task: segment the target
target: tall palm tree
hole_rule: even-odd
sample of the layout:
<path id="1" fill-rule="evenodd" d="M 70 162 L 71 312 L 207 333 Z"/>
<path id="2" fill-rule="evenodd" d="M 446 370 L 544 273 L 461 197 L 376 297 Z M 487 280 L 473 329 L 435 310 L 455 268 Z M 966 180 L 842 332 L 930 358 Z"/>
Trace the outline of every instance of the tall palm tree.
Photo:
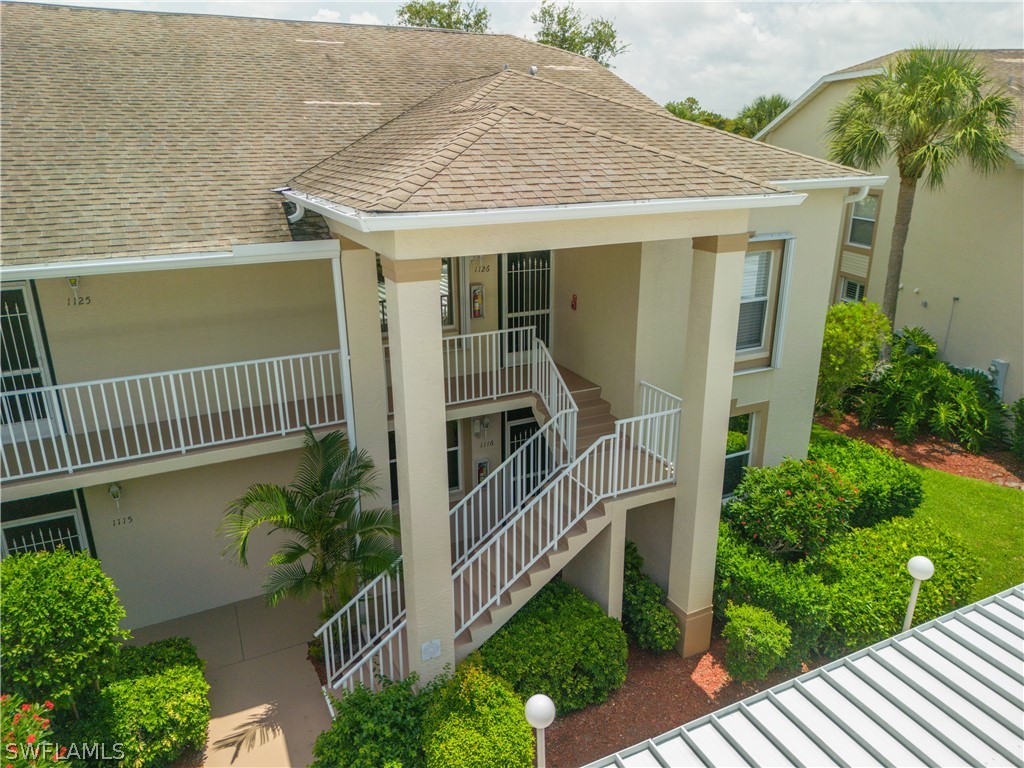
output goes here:
<path id="1" fill-rule="evenodd" d="M 267 562 L 273 568 L 262 588 L 271 607 L 287 596 L 307 600 L 319 591 L 325 617 L 350 600 L 363 582 L 397 566 L 399 553 L 393 542 L 399 531 L 395 513 L 389 508 L 366 509 L 360 507 L 360 497 L 378 492 L 372 460 L 365 451 L 350 451 L 345 434 L 335 431 L 318 438 L 307 427 L 303 452 L 293 482 L 287 487 L 266 483 L 253 484 L 242 496 L 229 505 L 218 531 L 231 541 L 225 550 L 242 566 L 247 566 L 250 536 L 262 526 L 292 535 Z"/>
<path id="2" fill-rule="evenodd" d="M 750 103 L 742 108 L 735 119 L 737 133 L 749 137 L 754 137 L 791 104 L 790 99 L 779 93 L 759 96 Z"/>
<path id="3" fill-rule="evenodd" d="M 969 51 L 916 48 L 897 55 L 882 73 L 865 81 L 831 112 L 828 130 L 831 160 L 865 169 L 877 167 L 891 155 L 897 163 L 900 181 L 882 308 L 893 329 L 904 253 L 918 181 L 926 176 L 929 188 L 940 189 L 949 170 L 962 159 L 984 174 L 1007 162 L 1007 140 L 1015 121 L 1015 103 L 990 82 L 985 71 Z"/>

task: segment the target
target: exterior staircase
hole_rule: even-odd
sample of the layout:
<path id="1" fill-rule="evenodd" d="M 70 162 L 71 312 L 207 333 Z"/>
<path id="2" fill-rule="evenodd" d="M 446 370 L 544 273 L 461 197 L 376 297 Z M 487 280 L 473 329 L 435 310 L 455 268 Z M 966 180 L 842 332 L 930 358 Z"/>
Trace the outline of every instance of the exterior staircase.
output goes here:
<path id="1" fill-rule="evenodd" d="M 542 344 L 537 340 L 536 370 L 530 375 L 550 419 L 451 511 L 453 542 L 453 585 L 456 659 L 461 660 L 491 636 L 610 523 L 603 501 L 623 495 L 674 483 L 681 400 L 671 394 L 641 381 L 639 417 L 615 420 L 599 386 L 570 371 L 557 368 Z M 384 574 L 371 582 L 315 634 L 323 639 L 329 688 L 352 688 L 358 683 L 377 689 L 379 674 L 398 680 L 409 672 L 404 595 L 400 577 Z M 524 472 L 535 481 L 524 487 Z"/>

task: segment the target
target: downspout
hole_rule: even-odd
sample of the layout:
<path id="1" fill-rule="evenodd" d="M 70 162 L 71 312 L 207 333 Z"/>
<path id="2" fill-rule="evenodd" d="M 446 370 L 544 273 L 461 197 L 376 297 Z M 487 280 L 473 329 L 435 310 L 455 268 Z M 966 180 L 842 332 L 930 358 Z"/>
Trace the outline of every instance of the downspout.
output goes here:
<path id="1" fill-rule="evenodd" d="M 843 200 L 844 204 L 856 203 L 864 200 L 869 193 L 870 187 L 868 186 L 863 186 L 855 193 L 845 196 Z"/>
<path id="2" fill-rule="evenodd" d="M 343 393 L 342 393 L 345 410 L 346 429 L 350 450 L 356 450 L 356 435 L 352 388 L 352 379 L 347 322 L 345 312 L 344 289 L 341 267 L 341 259 L 340 254 L 331 259 L 332 271 L 339 336 L 339 347 Z"/>
<path id="3" fill-rule="evenodd" d="M 306 209 L 302 204 L 298 203 L 292 203 L 296 206 L 296 210 L 291 214 L 287 216 L 288 223 L 296 223 L 302 219 L 304 215 Z"/>

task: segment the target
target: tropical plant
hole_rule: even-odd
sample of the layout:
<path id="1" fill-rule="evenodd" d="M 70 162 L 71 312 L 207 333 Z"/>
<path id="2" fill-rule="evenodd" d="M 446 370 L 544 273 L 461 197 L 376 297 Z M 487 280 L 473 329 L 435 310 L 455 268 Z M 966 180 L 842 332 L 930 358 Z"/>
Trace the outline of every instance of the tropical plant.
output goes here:
<path id="1" fill-rule="evenodd" d="M 788 108 L 791 102 L 789 98 L 779 93 L 759 96 L 740 110 L 735 120 L 736 128 L 735 132 L 743 136 L 754 137 L 782 112 Z"/>
<path id="2" fill-rule="evenodd" d="M 68 707 L 78 716 L 77 699 L 86 688 L 97 686 L 110 669 L 123 640 L 130 634 L 118 627 L 126 615 L 111 579 L 102 572 L 99 561 L 83 553 L 72 554 L 62 547 L 53 552 L 39 552 L 11 555 L 0 562 L 0 601 L 3 607 L 3 620 L 0 624 L 0 664 L 4 671 L 4 689 L 29 701 L 51 700 L 60 708 Z"/>
<path id="3" fill-rule="evenodd" d="M 474 0 L 470 0 L 465 5 L 459 0 L 409 0 L 397 10 L 396 20 L 398 24 L 404 26 L 451 29 L 482 33 L 489 30 L 490 12 L 487 8 L 481 7 Z"/>
<path id="4" fill-rule="evenodd" d="M 867 79 L 833 110 L 828 123 L 829 159 L 864 169 L 876 168 L 890 156 L 896 160 L 900 181 L 882 308 L 893 329 L 904 253 L 918 182 L 925 177 L 930 188 L 939 189 L 953 166 L 963 159 L 985 174 L 1007 162 L 1007 138 L 1015 125 L 1015 102 L 994 85 L 970 52 L 957 49 L 941 50 L 918 47 L 895 56 L 879 75 Z"/>
<path id="5" fill-rule="evenodd" d="M 731 132 L 736 132 L 736 122 L 732 118 L 727 118 L 720 114 L 704 108 L 695 97 L 689 96 L 681 101 L 672 101 L 665 104 L 666 110 L 681 119 L 706 125 Z"/>
<path id="6" fill-rule="evenodd" d="M 363 508 L 359 499 L 378 493 L 372 460 L 366 452 L 350 450 L 345 433 L 335 431 L 318 438 L 307 427 L 303 452 L 293 482 L 287 487 L 266 483 L 253 484 L 242 496 L 230 504 L 218 530 L 231 542 L 225 550 L 242 566 L 247 566 L 250 537 L 263 526 L 291 536 L 267 562 L 273 569 L 262 586 L 269 605 L 274 605 L 286 596 L 307 600 L 319 591 L 325 616 L 331 614 L 353 596 L 361 583 L 397 566 L 399 554 L 393 540 L 399 533 L 396 514 L 389 508 Z"/>
<path id="7" fill-rule="evenodd" d="M 612 21 L 599 16 L 586 22 L 582 12 L 570 2 L 560 5 L 552 0 L 542 0 L 541 5 L 531 16 L 531 21 L 542 26 L 535 38 L 537 42 L 555 47 L 591 58 L 606 67 L 610 66 L 611 59 L 628 50 L 629 44 L 620 41 Z"/>
<path id="8" fill-rule="evenodd" d="M 829 413 L 839 420 L 843 411 L 847 392 L 856 385 L 864 381 L 877 365 L 882 347 L 889 338 L 889 322 L 876 304 L 861 302 L 843 302 L 831 306 L 828 311 L 825 324 L 816 395 L 816 410 L 820 413 Z"/>
<path id="9" fill-rule="evenodd" d="M 667 596 L 663 589 L 642 571 L 644 561 L 634 541 L 627 541 L 625 545 L 622 611 L 622 624 L 627 636 L 641 648 L 658 652 L 666 652 L 674 649 L 681 635 L 676 617 L 665 604 Z"/>

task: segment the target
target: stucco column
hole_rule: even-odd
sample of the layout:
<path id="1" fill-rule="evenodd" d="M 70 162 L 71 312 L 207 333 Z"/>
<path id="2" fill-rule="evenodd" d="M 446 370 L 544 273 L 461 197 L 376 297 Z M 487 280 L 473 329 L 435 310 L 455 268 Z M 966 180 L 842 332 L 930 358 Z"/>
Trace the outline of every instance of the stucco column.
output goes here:
<path id="1" fill-rule="evenodd" d="M 342 250 L 341 262 L 344 290 L 344 301 L 351 364 L 353 413 L 345 417 L 355 428 L 358 448 L 369 453 L 373 460 L 381 490 L 371 506 L 390 506 L 392 498 L 390 484 L 387 413 L 387 387 L 383 355 L 383 346 L 378 311 L 376 258 L 373 250 Z"/>
<path id="2" fill-rule="evenodd" d="M 419 673 L 422 681 L 431 680 L 448 664 L 454 666 L 454 614 L 451 563 L 441 324 L 438 312 L 441 259 L 397 261 L 382 257 L 387 297 L 402 543 L 405 572 L 404 586 L 408 616 L 408 644 L 411 670 Z"/>
<path id="3" fill-rule="evenodd" d="M 747 234 L 694 238 L 683 371 L 681 426 L 668 594 L 670 607 L 680 619 L 681 637 L 676 649 L 685 657 L 706 650 L 710 643 L 715 562 L 725 460 L 726 440 L 731 398 L 742 275 Z"/>

